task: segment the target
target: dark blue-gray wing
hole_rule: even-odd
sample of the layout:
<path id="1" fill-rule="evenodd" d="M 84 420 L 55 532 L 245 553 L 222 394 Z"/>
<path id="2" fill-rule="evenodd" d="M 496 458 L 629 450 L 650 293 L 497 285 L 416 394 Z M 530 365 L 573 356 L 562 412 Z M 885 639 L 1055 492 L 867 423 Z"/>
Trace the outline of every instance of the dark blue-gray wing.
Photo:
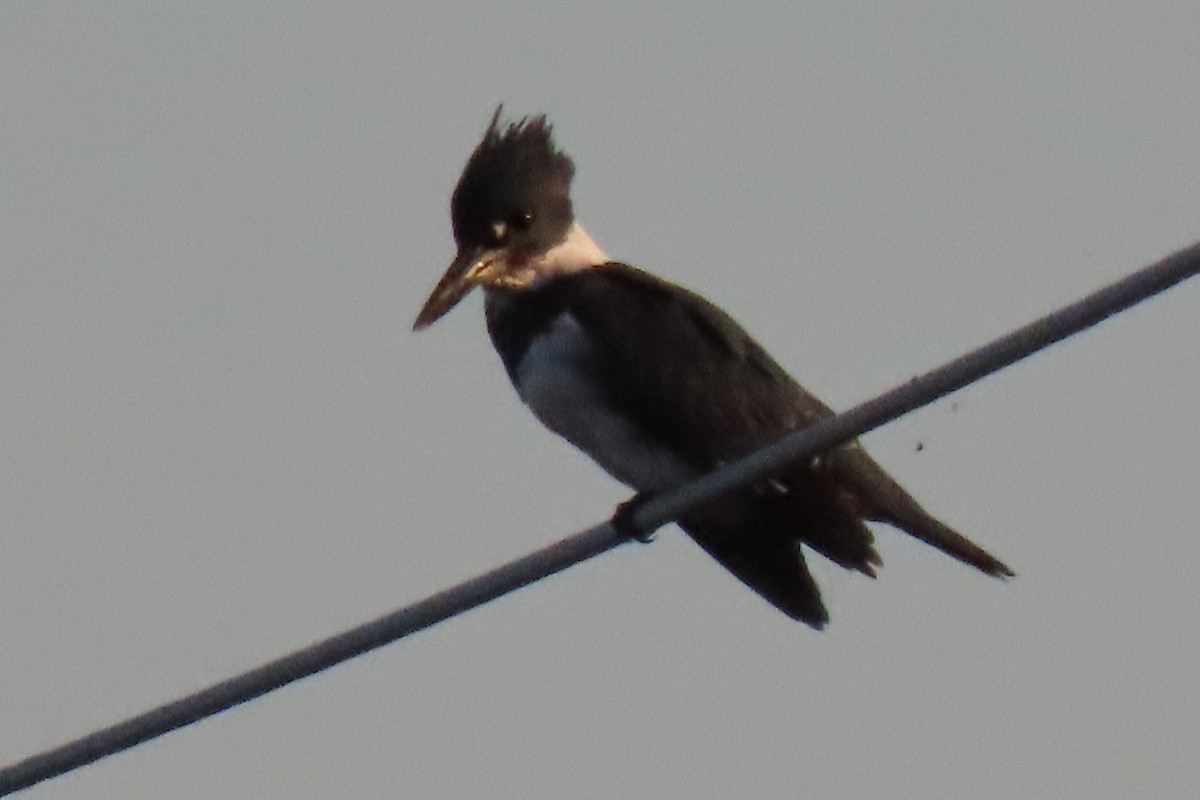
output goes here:
<path id="1" fill-rule="evenodd" d="M 603 384 L 611 389 L 610 403 L 639 423 L 645 436 L 657 440 L 704 472 L 832 413 L 829 408 L 803 390 L 735 321 L 699 296 L 628 266 L 614 264 L 558 278 L 541 291 L 560 295 L 547 305 L 567 310 L 587 332 L 598 367 L 606 372 Z M 786 613 L 820 628 L 828 617 L 804 561 L 799 545 L 802 541 L 846 567 L 872 574 L 879 561 L 861 514 L 861 502 L 832 477 L 803 468 L 789 468 L 771 480 L 740 491 L 685 516 L 680 525 L 728 569 Z"/>
<path id="2" fill-rule="evenodd" d="M 786 432 L 830 415 L 830 409 L 806 392 L 728 315 L 698 295 L 626 265 L 613 264 L 561 277 L 544 291 L 559 291 L 563 305 L 585 328 L 614 395 L 610 398 L 632 418 L 644 421 L 648 432 L 704 469 L 748 452 Z"/>

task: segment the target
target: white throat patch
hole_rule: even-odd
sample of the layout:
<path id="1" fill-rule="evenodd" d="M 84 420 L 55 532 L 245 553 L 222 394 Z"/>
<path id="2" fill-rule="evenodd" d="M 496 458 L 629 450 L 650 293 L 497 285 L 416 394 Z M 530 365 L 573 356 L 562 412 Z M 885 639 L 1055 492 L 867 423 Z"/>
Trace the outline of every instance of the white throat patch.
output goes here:
<path id="1" fill-rule="evenodd" d="M 577 220 L 572 225 L 563 241 L 553 247 L 537 259 L 539 273 L 550 274 L 577 271 L 601 265 L 611 260 L 590 236 Z"/>

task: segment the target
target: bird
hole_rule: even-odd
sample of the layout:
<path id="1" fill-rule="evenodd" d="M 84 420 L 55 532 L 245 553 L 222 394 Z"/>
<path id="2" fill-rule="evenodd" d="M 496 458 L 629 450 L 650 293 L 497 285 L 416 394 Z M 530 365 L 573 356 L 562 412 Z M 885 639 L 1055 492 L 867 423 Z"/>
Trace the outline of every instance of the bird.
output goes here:
<path id="1" fill-rule="evenodd" d="M 468 159 L 451 197 L 450 211 L 456 254 L 417 315 L 413 330 L 425 329 L 446 314 L 476 287 L 482 287 L 487 330 L 517 394 L 543 425 L 584 452 L 606 472 L 644 498 L 675 487 L 793 432 L 833 416 L 834 411 L 799 385 L 732 317 L 699 295 L 641 269 L 610 259 L 576 218 L 570 190 L 575 169 L 573 160 L 557 147 L 546 115 L 527 116 L 502 124 L 500 106 Z M 926 511 L 854 440 L 681 514 L 676 523 L 722 566 L 789 617 L 821 630 L 830 618 L 806 561 L 808 549 L 845 568 L 874 578 L 881 563 L 868 522 L 887 523 L 989 575 L 1004 578 L 1014 575 L 1009 567 Z"/>

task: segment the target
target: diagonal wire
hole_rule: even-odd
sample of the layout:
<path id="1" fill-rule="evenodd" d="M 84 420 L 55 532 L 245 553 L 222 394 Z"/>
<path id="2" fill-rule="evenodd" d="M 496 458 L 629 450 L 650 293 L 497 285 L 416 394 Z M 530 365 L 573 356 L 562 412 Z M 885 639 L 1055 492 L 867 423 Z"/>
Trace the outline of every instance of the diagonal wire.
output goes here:
<path id="1" fill-rule="evenodd" d="M 604 552 L 627 540 L 607 521 L 418 602 L 165 705 L 31 757 L 0 770 L 0 797 L 85 765 L 227 709 L 423 629 Z M 662 493 L 637 506 L 630 519 L 635 530 L 648 534 L 696 505 L 774 472 L 788 462 L 804 459 L 860 435 L 1099 322 L 1200 272 L 1199 242 L 1090 295 L 844 413 L 793 434 L 678 489 Z"/>
<path id="2" fill-rule="evenodd" d="M 789 462 L 801 460 L 856 437 L 984 377 L 1095 324 L 1200 273 L 1200 241 L 1060 309 L 834 417 L 788 435 L 722 468 L 642 504 L 632 518 L 637 530 L 653 530 L 676 518 L 689 508 L 729 490 L 752 482 Z"/>

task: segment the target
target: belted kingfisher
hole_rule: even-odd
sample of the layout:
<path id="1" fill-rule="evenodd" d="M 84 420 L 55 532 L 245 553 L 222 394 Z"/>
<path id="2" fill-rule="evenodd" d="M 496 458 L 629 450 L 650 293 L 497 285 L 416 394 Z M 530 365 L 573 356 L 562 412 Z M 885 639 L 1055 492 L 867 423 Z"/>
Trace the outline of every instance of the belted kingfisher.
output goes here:
<path id="1" fill-rule="evenodd" d="M 611 260 L 575 219 L 569 190 L 575 165 L 555 144 L 545 116 L 528 117 L 501 127 L 498 107 L 483 138 L 469 158 L 452 196 L 451 215 L 457 254 L 415 320 L 414 331 L 427 327 L 452 309 L 474 286 L 483 286 L 487 328 L 517 393 L 544 425 L 585 452 L 613 477 L 643 494 L 669 489 L 834 413 L 806 391 L 731 317 L 698 295 L 634 267 Z M 802 544 L 844 567 L 873 577 L 881 562 L 866 521 L 885 522 L 992 576 L 1013 576 L 1009 567 L 928 513 L 854 441 L 686 513 L 677 523 L 716 560 L 785 614 L 821 629 L 829 617 L 804 559 Z"/>

